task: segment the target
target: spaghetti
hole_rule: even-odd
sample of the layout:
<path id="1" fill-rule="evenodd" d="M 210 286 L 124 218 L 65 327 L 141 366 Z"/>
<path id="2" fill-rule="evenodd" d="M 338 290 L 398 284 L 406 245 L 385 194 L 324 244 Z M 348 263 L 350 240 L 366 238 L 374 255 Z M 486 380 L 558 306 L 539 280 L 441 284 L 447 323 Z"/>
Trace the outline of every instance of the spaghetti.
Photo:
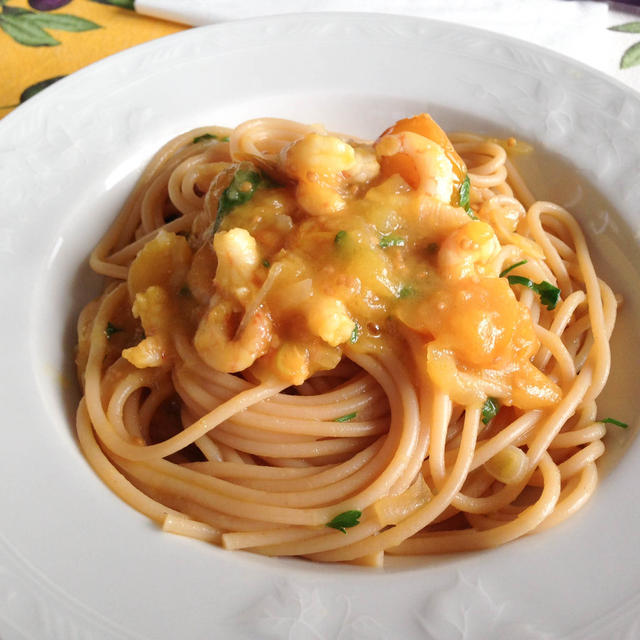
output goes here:
<path id="1" fill-rule="evenodd" d="M 384 554 L 428 554 L 493 547 L 561 522 L 582 506 L 594 491 L 606 427 L 597 418 L 596 399 L 606 383 L 610 364 L 609 340 L 616 316 L 617 298 L 595 272 L 584 237 L 574 218 L 560 206 L 534 199 L 506 153 L 520 144 L 463 134 L 448 137 L 427 114 L 398 121 L 373 143 L 326 132 L 323 128 L 269 118 L 249 121 L 234 129 L 201 128 L 177 137 L 157 152 L 118 217 L 91 255 L 91 267 L 108 279 L 102 296 L 88 304 L 79 317 L 77 362 L 84 393 L 77 412 L 78 439 L 91 466 L 117 495 L 169 531 L 256 553 L 381 566 Z"/>

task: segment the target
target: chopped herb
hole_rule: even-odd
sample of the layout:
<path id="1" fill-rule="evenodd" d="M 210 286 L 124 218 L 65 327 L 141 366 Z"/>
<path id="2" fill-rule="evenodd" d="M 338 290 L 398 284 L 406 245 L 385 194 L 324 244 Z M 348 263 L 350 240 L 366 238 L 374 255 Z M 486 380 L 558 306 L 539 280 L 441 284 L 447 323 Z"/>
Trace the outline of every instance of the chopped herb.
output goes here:
<path id="1" fill-rule="evenodd" d="M 357 342 L 359 337 L 359 332 L 360 326 L 358 322 L 356 321 L 354 325 L 354 327 L 351 333 L 350 340 L 348 341 L 353 344 Z"/>
<path id="2" fill-rule="evenodd" d="M 344 423 L 342 422 L 347 422 L 353 420 L 357 415 L 356 411 L 342 416 L 335 419 L 334 421 L 337 422 Z"/>
<path id="3" fill-rule="evenodd" d="M 333 518 L 333 519 L 325 525 L 328 527 L 333 528 L 338 530 L 345 534 L 347 533 L 346 529 L 353 527 L 359 524 L 359 519 L 363 513 L 358 510 L 350 510 L 342 513 Z"/>
<path id="4" fill-rule="evenodd" d="M 256 170 L 252 168 L 246 168 L 240 167 L 237 170 L 230 184 L 223 192 L 219 199 L 216 219 L 213 228 L 213 233 L 217 232 L 224 218 L 237 206 L 245 203 L 251 199 L 258 187 L 263 186 L 264 182 L 260 173 Z"/>
<path id="5" fill-rule="evenodd" d="M 525 277 L 514 275 L 507 276 L 510 285 L 519 284 L 527 287 L 540 296 L 541 303 L 547 307 L 550 310 L 554 309 L 558 301 L 560 289 L 545 280 L 539 283 L 535 283 L 531 280 Z"/>
<path id="6" fill-rule="evenodd" d="M 346 238 L 347 234 L 348 233 L 344 230 L 340 230 L 335 236 L 334 238 L 334 242 L 335 244 L 339 244 Z"/>
<path id="7" fill-rule="evenodd" d="M 202 142 L 207 140 L 218 139 L 218 136 L 208 133 L 206 133 L 201 135 L 194 138 L 192 142 L 195 144 L 196 143 Z"/>
<path id="8" fill-rule="evenodd" d="M 525 259 L 525 260 L 520 261 L 506 268 L 500 272 L 499 277 L 503 277 L 511 271 L 518 267 L 523 265 L 527 263 L 529 261 Z"/>
<path id="9" fill-rule="evenodd" d="M 461 184 L 459 191 L 459 206 L 467 210 L 470 204 L 470 181 L 468 173 Z"/>
<path id="10" fill-rule="evenodd" d="M 114 325 L 110 322 L 108 322 L 105 330 L 105 334 L 108 340 L 110 340 L 112 336 L 116 333 L 124 331 L 123 330 L 123 329 Z"/>
<path id="11" fill-rule="evenodd" d="M 460 187 L 459 194 L 458 203 L 460 207 L 464 208 L 467 214 L 473 219 L 477 219 L 470 205 L 470 179 L 467 173 Z"/>
<path id="12" fill-rule="evenodd" d="M 380 240 L 378 245 L 382 248 L 393 247 L 397 246 L 404 247 L 406 243 L 405 239 L 402 236 L 390 234 L 391 235 L 383 236 Z"/>
<path id="13" fill-rule="evenodd" d="M 221 137 L 217 135 L 209 133 L 206 133 L 201 135 L 194 138 L 192 142 L 197 143 L 209 140 L 217 140 L 221 142 L 229 142 L 229 136 Z"/>
<path id="14" fill-rule="evenodd" d="M 612 424 L 624 429 L 628 428 L 628 424 L 609 417 L 599 421 L 602 423 Z"/>
<path id="15" fill-rule="evenodd" d="M 181 296 L 185 296 L 186 297 L 191 295 L 191 291 L 189 287 L 187 285 L 183 285 L 179 291 L 179 295 Z"/>
<path id="16" fill-rule="evenodd" d="M 266 258 L 262 260 L 262 264 L 265 268 L 269 268 L 271 265 L 270 261 Z"/>
<path id="17" fill-rule="evenodd" d="M 483 406 L 482 411 L 482 422 L 487 425 L 497 414 L 500 407 L 499 401 L 494 398 L 487 398 Z"/>
<path id="18" fill-rule="evenodd" d="M 409 297 L 415 294 L 415 290 L 410 286 L 406 285 L 400 289 L 398 293 L 398 297 L 402 299 Z"/>

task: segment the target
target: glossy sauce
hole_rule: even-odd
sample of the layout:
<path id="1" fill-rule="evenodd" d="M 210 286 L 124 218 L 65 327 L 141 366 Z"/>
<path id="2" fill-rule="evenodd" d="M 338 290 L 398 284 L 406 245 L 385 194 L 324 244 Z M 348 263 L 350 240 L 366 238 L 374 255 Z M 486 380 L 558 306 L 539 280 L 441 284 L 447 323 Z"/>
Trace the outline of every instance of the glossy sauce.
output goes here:
<path id="1" fill-rule="evenodd" d="M 351 143 L 312 133 L 282 152 L 276 175 L 288 177 L 285 184 L 265 184 L 247 201 L 234 207 L 223 219 L 215 235 L 211 230 L 213 212 L 198 218 L 188 238 L 163 231 L 140 252 L 131 267 L 128 282 L 134 317 L 139 317 L 145 332 L 144 341 L 122 354 L 137 366 L 158 366 L 173 353 L 172 333 L 183 333 L 207 363 L 226 371 L 243 371 L 249 379 L 279 378 L 297 386 L 316 371 L 334 368 L 349 349 L 370 353 L 414 347 L 414 361 L 455 400 L 482 402 L 486 397 L 486 382 L 500 389 L 502 403 L 526 409 L 551 405 L 561 398 L 558 386 L 530 363 L 539 346 L 528 309 L 517 300 L 507 281 L 492 270 L 491 261 L 501 246 L 489 223 L 473 219 L 458 203 L 466 169 L 447 138 L 426 122 L 401 121 L 383 134 L 374 146 Z M 227 173 L 238 165 L 219 163 Z"/>

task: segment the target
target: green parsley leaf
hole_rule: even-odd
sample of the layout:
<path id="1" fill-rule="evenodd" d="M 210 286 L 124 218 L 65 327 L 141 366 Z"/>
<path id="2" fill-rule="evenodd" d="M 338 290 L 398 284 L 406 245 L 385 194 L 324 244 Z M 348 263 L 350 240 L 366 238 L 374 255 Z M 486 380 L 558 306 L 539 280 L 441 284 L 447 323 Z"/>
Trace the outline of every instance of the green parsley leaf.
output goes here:
<path id="1" fill-rule="evenodd" d="M 192 142 L 193 144 L 209 140 L 217 140 L 221 142 L 229 142 L 229 136 L 221 137 L 217 135 L 209 133 L 206 133 L 201 135 L 194 138 Z"/>
<path id="2" fill-rule="evenodd" d="M 470 205 L 470 179 L 467 173 L 460 187 L 459 194 L 458 203 L 460 207 L 464 208 L 467 214 L 473 219 L 477 219 Z"/>
<path id="3" fill-rule="evenodd" d="M 333 528 L 338 530 L 345 534 L 347 533 L 346 529 L 353 527 L 359 524 L 359 519 L 363 513 L 358 510 L 348 510 L 334 517 L 331 521 L 326 524 L 327 527 Z"/>
<path id="4" fill-rule="evenodd" d="M 599 421 L 602 423 L 612 424 L 622 428 L 624 429 L 628 428 L 628 424 L 609 417 Z"/>
<path id="5" fill-rule="evenodd" d="M 402 299 L 409 297 L 415 294 L 415 290 L 410 286 L 406 285 L 399 290 L 398 295 L 399 298 Z"/>
<path id="6" fill-rule="evenodd" d="M 347 235 L 347 233 L 345 230 L 341 230 L 339 231 L 338 231 L 334 238 L 334 243 L 339 245 L 343 242 Z"/>
<path id="7" fill-rule="evenodd" d="M 543 281 L 537 285 L 537 292 L 540 296 L 541 302 L 550 310 L 554 309 L 558 301 L 560 289 L 546 281 Z"/>
<path id="8" fill-rule="evenodd" d="M 349 342 L 353 344 L 357 342 L 359 338 L 359 334 L 360 326 L 358 322 L 356 321 L 350 337 Z"/>
<path id="9" fill-rule="evenodd" d="M 540 296 L 541 303 L 544 305 L 550 310 L 554 309 L 559 299 L 560 289 L 545 280 L 539 283 L 535 283 L 528 278 L 515 275 L 509 275 L 507 278 L 510 285 L 519 284 L 528 287 Z"/>
<path id="10" fill-rule="evenodd" d="M 482 411 L 482 422 L 487 425 L 497 414 L 499 410 L 500 406 L 499 401 L 494 398 L 487 398 L 483 406 Z"/>
<path id="11" fill-rule="evenodd" d="M 193 138 L 193 144 L 205 141 L 214 139 L 218 140 L 218 136 L 208 133 L 206 133 L 199 136 Z"/>
<path id="12" fill-rule="evenodd" d="M 527 263 L 529 261 L 525 259 L 523 260 L 518 262 L 506 268 L 500 272 L 499 277 L 503 277 L 511 271 L 518 267 L 523 265 Z"/>
<path id="13" fill-rule="evenodd" d="M 262 260 L 262 264 L 265 268 L 269 268 L 271 265 L 270 261 L 266 258 Z"/>
<path id="14" fill-rule="evenodd" d="M 356 411 L 342 416 L 335 419 L 336 420 L 333 421 L 342 423 L 343 422 L 347 422 L 353 420 L 357 415 Z"/>
<path id="15" fill-rule="evenodd" d="M 230 184 L 223 192 L 219 199 L 216 219 L 213 228 L 213 234 L 218 231 L 223 220 L 236 206 L 243 204 L 251 199 L 259 187 L 265 184 L 261 174 L 255 169 L 240 166 L 236 172 Z"/>
<path id="16" fill-rule="evenodd" d="M 110 340 L 112 336 L 116 333 L 124 331 L 123 330 L 123 329 L 114 325 L 109 321 L 105 330 L 105 334 L 108 340 Z"/>
<path id="17" fill-rule="evenodd" d="M 460 187 L 459 192 L 459 206 L 467 210 L 470 204 L 470 179 L 467 173 Z"/>
<path id="18" fill-rule="evenodd" d="M 380 240 L 378 245 L 382 248 L 393 247 L 397 246 L 400 247 L 404 247 L 406 243 L 406 239 L 399 235 L 389 234 L 391 235 L 383 236 Z"/>

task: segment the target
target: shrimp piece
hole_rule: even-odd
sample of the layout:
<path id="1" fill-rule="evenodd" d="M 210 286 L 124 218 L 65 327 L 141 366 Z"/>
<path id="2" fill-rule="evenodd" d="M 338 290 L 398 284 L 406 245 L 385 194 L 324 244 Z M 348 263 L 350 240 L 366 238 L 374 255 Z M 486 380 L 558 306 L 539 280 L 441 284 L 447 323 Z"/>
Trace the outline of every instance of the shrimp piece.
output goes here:
<path id="1" fill-rule="evenodd" d="M 269 348 L 273 334 L 273 324 L 269 313 L 262 308 L 258 308 L 245 325 L 238 332 L 238 322 L 241 316 L 232 302 L 228 300 L 214 299 L 213 304 L 200 322 L 194 337 L 194 346 L 204 361 L 215 370 L 228 373 L 243 371 L 254 363 L 256 359 L 265 354 Z"/>
<path id="2" fill-rule="evenodd" d="M 375 145 L 376 152 L 381 166 L 381 173 L 383 177 L 388 177 L 394 174 L 400 174 L 408 184 L 412 188 L 418 192 L 431 196 L 447 204 L 451 203 L 454 196 L 454 188 L 459 181 L 454 171 L 454 166 L 447 156 L 444 149 L 437 143 L 421 135 L 410 131 L 385 134 L 379 138 Z"/>
<path id="3" fill-rule="evenodd" d="M 298 179 L 306 179 L 309 172 L 317 172 L 327 177 L 335 177 L 340 172 L 352 168 L 355 162 L 355 151 L 352 146 L 337 137 L 315 133 L 309 133 L 282 150 L 283 165 L 289 176 Z"/>
<path id="4" fill-rule="evenodd" d="M 337 346 L 348 341 L 352 335 L 356 325 L 349 315 L 345 305 L 341 300 L 327 296 L 315 296 L 307 303 L 307 321 L 310 331 L 333 347 Z"/>
<path id="5" fill-rule="evenodd" d="M 217 291 L 227 297 L 235 298 L 242 303 L 246 303 L 255 289 L 252 279 L 259 262 L 259 256 L 256 241 L 247 230 L 240 228 L 234 228 L 228 231 L 221 231 L 214 235 L 213 248 L 217 258 L 217 267 L 214 281 Z"/>
<path id="6" fill-rule="evenodd" d="M 170 298 L 165 289 L 157 285 L 152 285 L 144 291 L 136 294 L 132 310 L 134 317 L 139 318 L 145 333 L 145 338 L 134 347 L 127 348 L 122 351 L 122 356 L 137 368 L 160 367 L 169 364 L 174 354 L 173 342 L 171 336 L 175 327 L 174 314 Z"/>
<path id="7" fill-rule="evenodd" d="M 438 125 L 428 113 L 423 113 L 415 116 L 399 120 L 391 127 L 385 130 L 381 137 L 387 134 L 397 134 L 403 132 L 413 132 L 431 140 L 441 147 L 453 165 L 454 171 L 461 184 L 467 173 L 467 169 L 465 163 L 457 152 L 444 130 Z"/>
<path id="8" fill-rule="evenodd" d="M 315 133 L 308 134 L 284 148 L 281 152 L 281 164 L 286 174 L 297 180 L 296 197 L 301 206 L 311 215 L 324 215 L 337 213 L 343 209 L 346 203 L 339 190 L 345 180 L 342 172 L 352 169 L 356 163 L 356 154 L 354 148 L 339 138 L 332 136 Z"/>
<path id="9" fill-rule="evenodd" d="M 174 233 L 161 229 L 154 238 L 145 244 L 131 264 L 127 280 L 130 299 L 134 300 L 137 293 L 143 292 L 153 285 L 161 286 L 168 292 L 176 292 L 182 287 L 191 264 L 192 252 L 185 238 Z"/>
<path id="10" fill-rule="evenodd" d="M 273 324 L 269 313 L 259 306 L 246 317 L 246 308 L 256 290 L 254 279 L 256 269 L 259 264 L 259 255 L 256 241 L 246 229 L 234 228 L 227 231 L 221 231 L 214 235 L 213 248 L 217 261 L 214 283 L 217 294 L 211 298 L 210 307 L 200 322 L 194 337 L 194 346 L 205 362 L 216 370 L 229 373 L 241 371 L 252 365 L 255 360 L 267 352 L 273 335 Z"/>
<path id="11" fill-rule="evenodd" d="M 443 243 L 438 254 L 438 266 L 442 274 L 451 279 L 459 279 L 474 275 L 479 275 L 483 273 L 487 265 L 500 251 L 500 244 L 495 233 L 490 225 L 480 220 L 472 220 L 449 235 Z"/>
<path id="12" fill-rule="evenodd" d="M 353 166 L 343 171 L 342 174 L 349 183 L 354 184 L 362 184 L 370 182 L 380 174 L 380 165 L 377 159 L 375 149 L 370 145 L 356 145 L 354 147 L 355 158 Z"/>

